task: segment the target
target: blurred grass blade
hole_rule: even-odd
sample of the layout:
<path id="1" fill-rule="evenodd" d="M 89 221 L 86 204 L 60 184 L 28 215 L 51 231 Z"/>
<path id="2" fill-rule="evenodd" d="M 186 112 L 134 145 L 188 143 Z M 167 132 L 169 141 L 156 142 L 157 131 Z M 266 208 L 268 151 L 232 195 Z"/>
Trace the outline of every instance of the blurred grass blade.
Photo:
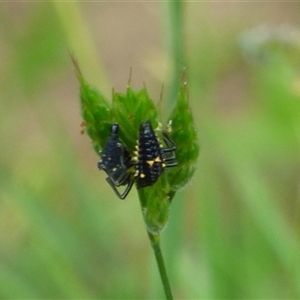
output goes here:
<path id="1" fill-rule="evenodd" d="M 52 3 L 60 19 L 69 47 L 69 51 L 74 54 L 84 67 L 84 72 L 89 79 L 90 80 L 94 80 L 101 83 L 101 91 L 107 98 L 110 94 L 110 87 L 109 80 L 107 79 L 105 70 L 100 60 L 97 48 L 93 40 L 91 33 L 83 16 L 80 2 L 65 3 L 65 2 L 52 0 Z"/>

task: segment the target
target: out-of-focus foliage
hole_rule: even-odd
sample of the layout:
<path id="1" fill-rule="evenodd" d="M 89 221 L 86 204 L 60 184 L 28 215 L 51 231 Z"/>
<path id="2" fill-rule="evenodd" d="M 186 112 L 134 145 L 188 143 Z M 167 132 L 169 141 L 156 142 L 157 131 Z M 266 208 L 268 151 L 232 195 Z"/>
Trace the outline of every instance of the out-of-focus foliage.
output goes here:
<path id="1" fill-rule="evenodd" d="M 162 232 L 162 245 L 175 298 L 300 298 L 300 261 L 299 175 L 300 175 L 299 121 L 300 120 L 299 25 L 299 3 L 185 3 L 189 102 L 202 146 L 194 177 L 184 191 L 178 193 L 172 202 L 168 226 Z M 150 251 L 135 191 L 125 201 L 118 201 L 105 180 L 105 175 L 97 170 L 98 156 L 92 151 L 86 134 L 81 135 L 77 86 L 63 29 L 51 3 L 2 3 L 0 8 L 0 136 L 1 136 L 0 177 L 0 298 L 163 298 L 154 260 Z M 161 77 L 148 86 L 148 80 L 136 77 L 145 53 L 145 63 L 153 73 L 162 76 L 162 62 L 168 60 L 145 36 L 161 32 L 152 29 L 161 26 L 167 12 L 154 2 L 143 6 L 126 4 L 85 3 L 80 6 L 86 21 L 95 37 L 101 41 L 101 56 L 109 70 L 115 70 L 116 57 L 122 56 L 127 75 L 129 67 L 133 68 L 132 86 L 146 80 L 148 89 L 160 89 Z M 157 12 L 157 22 L 143 23 L 153 11 Z M 276 22 L 295 24 L 283 28 L 271 20 L 276 10 Z M 266 29 L 265 38 L 257 42 L 256 33 Z M 128 38 L 123 41 L 118 33 L 126 33 Z M 127 49 L 124 44 L 129 38 L 132 45 Z M 282 37 L 287 37 L 293 41 L 288 43 Z M 128 59 L 137 58 L 135 65 Z M 270 25 L 260 26 L 270 20 Z"/>

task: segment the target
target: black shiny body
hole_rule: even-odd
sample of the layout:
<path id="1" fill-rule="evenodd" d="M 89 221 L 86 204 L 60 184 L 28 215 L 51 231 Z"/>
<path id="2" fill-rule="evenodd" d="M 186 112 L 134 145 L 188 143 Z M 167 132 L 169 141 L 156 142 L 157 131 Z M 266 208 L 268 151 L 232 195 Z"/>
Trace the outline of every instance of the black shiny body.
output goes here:
<path id="1" fill-rule="evenodd" d="M 131 161 L 131 157 L 128 151 L 125 147 L 119 140 L 118 132 L 119 128 L 118 124 L 113 124 L 111 128 L 111 134 L 106 143 L 101 153 L 101 157 L 98 163 L 98 168 L 105 171 L 108 177 L 106 179 L 116 194 L 120 199 L 124 199 L 130 191 L 133 184 L 133 179 L 131 173 L 127 172 L 128 166 Z M 117 188 L 121 186 L 126 186 L 126 187 L 123 193 L 120 193 Z"/>
<path id="2" fill-rule="evenodd" d="M 137 190 L 154 184 L 162 173 L 166 167 L 172 167 L 177 165 L 175 153 L 176 147 L 174 142 L 173 142 L 165 131 L 162 131 L 164 141 L 168 148 L 163 148 L 158 139 L 151 125 L 150 121 L 143 121 L 140 126 L 139 137 L 137 147 L 137 162 L 135 165 L 136 171 L 135 178 L 137 185 Z"/>

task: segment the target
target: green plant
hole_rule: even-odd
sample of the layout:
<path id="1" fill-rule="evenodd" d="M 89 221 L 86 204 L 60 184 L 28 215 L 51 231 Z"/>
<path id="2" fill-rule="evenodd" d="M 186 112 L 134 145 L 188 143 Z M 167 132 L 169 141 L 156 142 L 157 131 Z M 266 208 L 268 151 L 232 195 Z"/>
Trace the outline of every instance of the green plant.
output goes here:
<path id="1" fill-rule="evenodd" d="M 150 241 L 155 254 L 167 299 L 172 299 L 171 289 L 170 288 L 159 243 L 161 231 L 165 226 L 167 222 L 169 214 L 169 207 L 176 192 L 188 182 L 194 173 L 195 165 L 198 155 L 199 149 L 191 111 L 188 104 L 187 87 L 185 72 L 182 73 L 179 96 L 165 126 L 169 134 L 176 144 L 176 158 L 179 164 L 173 170 L 167 171 L 162 173 L 155 184 L 138 190 L 139 197 L 143 215 Z M 102 151 L 110 133 L 110 128 L 112 123 L 119 124 L 121 141 L 133 156 L 135 149 L 136 141 L 140 124 L 145 120 L 149 120 L 154 126 L 158 128 L 157 135 L 161 133 L 161 122 L 160 117 L 161 113 L 149 96 L 145 86 L 135 93 L 130 84 L 130 80 L 125 94 L 113 92 L 112 101 L 112 107 L 109 103 L 97 90 L 89 85 L 84 78 L 81 72 L 77 61 L 71 56 L 80 85 L 80 99 L 82 116 L 84 120 L 86 131 L 92 140 L 93 148 L 98 154 Z"/>

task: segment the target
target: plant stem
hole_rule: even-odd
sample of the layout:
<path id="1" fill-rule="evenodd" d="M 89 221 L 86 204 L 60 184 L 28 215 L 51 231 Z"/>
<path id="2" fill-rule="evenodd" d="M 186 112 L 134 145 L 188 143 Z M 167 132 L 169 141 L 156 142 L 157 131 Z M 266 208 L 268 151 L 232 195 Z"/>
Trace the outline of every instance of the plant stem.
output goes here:
<path id="1" fill-rule="evenodd" d="M 65 3 L 62 1 L 55 1 L 53 0 L 52 3 L 62 24 L 62 27 L 65 33 L 70 53 L 76 58 L 84 70 L 85 77 L 91 78 L 95 81 L 101 82 L 101 92 L 105 97 L 110 97 L 111 93 L 110 84 L 105 71 L 103 64 L 99 58 L 99 54 L 92 36 L 90 32 L 81 10 L 81 6 L 79 2 L 75 1 L 71 3 Z"/>
<path id="2" fill-rule="evenodd" d="M 170 285 L 165 266 L 160 246 L 159 239 L 159 238 L 148 231 L 148 235 L 151 242 L 151 245 L 155 255 L 156 260 L 159 270 L 164 289 L 166 297 L 167 300 L 173 300 L 173 298 Z"/>
<path id="3" fill-rule="evenodd" d="M 171 49 L 173 65 L 173 75 L 171 81 L 171 91 L 170 95 L 169 104 L 173 104 L 176 101 L 179 89 L 179 77 L 182 70 L 185 66 L 184 44 L 183 33 L 183 3 L 181 0 L 173 1 L 175 0 L 169 2 L 170 18 L 171 40 Z"/>

